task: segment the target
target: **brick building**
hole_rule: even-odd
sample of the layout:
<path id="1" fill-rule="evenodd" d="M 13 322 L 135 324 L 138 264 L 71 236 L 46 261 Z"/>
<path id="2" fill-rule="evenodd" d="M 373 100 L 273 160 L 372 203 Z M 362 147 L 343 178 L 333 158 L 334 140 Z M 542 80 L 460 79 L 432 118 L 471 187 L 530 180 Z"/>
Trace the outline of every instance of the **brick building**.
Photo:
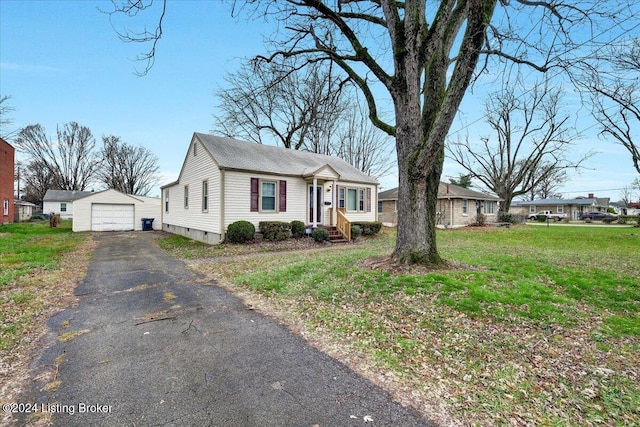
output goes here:
<path id="1" fill-rule="evenodd" d="M 13 222 L 14 216 L 14 185 L 15 151 L 13 146 L 0 137 L 0 202 L 2 205 L 0 208 L 0 222 L 1 224 Z"/>

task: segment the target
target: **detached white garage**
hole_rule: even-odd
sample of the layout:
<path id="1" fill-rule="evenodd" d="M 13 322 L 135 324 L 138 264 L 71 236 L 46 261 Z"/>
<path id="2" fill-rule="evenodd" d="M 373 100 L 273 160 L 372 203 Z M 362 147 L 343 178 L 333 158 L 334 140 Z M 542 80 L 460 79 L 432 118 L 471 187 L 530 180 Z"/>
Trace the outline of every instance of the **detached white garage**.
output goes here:
<path id="1" fill-rule="evenodd" d="M 91 231 L 130 231 L 135 229 L 135 209 L 134 204 L 117 204 L 93 203 L 91 206 Z"/>
<path id="2" fill-rule="evenodd" d="M 74 215 L 72 228 L 74 232 L 89 231 L 122 231 L 143 230 L 142 218 L 154 218 L 153 229 L 161 230 L 161 200 L 156 198 L 128 195 L 112 189 L 93 193 L 74 201 Z"/>

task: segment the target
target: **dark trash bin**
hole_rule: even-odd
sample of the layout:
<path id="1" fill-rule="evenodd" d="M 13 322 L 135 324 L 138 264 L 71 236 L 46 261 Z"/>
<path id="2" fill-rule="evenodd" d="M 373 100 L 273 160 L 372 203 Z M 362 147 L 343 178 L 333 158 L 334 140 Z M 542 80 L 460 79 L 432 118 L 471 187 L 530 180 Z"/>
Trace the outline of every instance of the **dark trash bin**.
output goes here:
<path id="1" fill-rule="evenodd" d="M 151 231 L 153 230 L 152 225 L 154 218 L 142 218 L 142 231 Z"/>

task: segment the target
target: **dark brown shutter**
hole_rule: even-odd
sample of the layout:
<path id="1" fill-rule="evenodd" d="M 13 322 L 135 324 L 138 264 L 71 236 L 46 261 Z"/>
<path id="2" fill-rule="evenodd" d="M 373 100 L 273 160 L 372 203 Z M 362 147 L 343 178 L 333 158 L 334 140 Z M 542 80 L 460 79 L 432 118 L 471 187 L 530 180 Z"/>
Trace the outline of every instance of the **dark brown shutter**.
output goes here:
<path id="1" fill-rule="evenodd" d="M 279 183 L 279 212 L 286 212 L 286 184 L 287 184 L 286 180 L 280 180 Z"/>
<path id="2" fill-rule="evenodd" d="M 250 205 L 250 212 L 259 212 L 259 178 L 251 178 L 250 191 L 251 202 Z"/>
<path id="3" fill-rule="evenodd" d="M 371 212 L 371 189 L 372 188 L 368 187 L 366 189 L 366 212 Z"/>

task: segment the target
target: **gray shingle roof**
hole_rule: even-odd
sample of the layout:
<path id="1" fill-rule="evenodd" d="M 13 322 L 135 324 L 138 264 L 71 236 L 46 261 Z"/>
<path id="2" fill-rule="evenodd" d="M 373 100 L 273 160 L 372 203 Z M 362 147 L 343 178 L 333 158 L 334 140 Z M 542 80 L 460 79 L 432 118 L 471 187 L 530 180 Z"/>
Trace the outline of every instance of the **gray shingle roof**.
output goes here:
<path id="1" fill-rule="evenodd" d="M 596 199 L 585 198 L 571 199 L 563 199 L 554 198 L 550 199 L 542 199 L 531 201 L 512 201 L 511 206 L 546 206 L 569 205 L 581 205 L 588 206 L 596 204 Z"/>
<path id="2" fill-rule="evenodd" d="M 43 201 L 52 202 L 67 202 L 74 201 L 78 199 L 87 196 L 93 193 L 89 191 L 80 191 L 58 190 L 52 190 L 50 189 L 46 191 Z"/>
<path id="3" fill-rule="evenodd" d="M 498 201 L 502 199 L 492 195 L 468 189 L 456 185 L 440 182 L 438 192 L 438 198 L 457 198 L 477 200 L 493 200 Z M 378 200 L 398 200 L 398 188 L 392 188 L 394 189 L 387 190 L 378 194 Z"/>
<path id="4" fill-rule="evenodd" d="M 289 149 L 284 148 L 241 141 L 229 138 L 200 133 L 194 133 L 195 136 L 209 152 L 221 169 L 248 171 L 290 176 L 308 176 L 327 164 L 340 175 L 340 180 L 357 183 L 378 184 L 376 180 L 339 158 L 320 154 Z"/>

